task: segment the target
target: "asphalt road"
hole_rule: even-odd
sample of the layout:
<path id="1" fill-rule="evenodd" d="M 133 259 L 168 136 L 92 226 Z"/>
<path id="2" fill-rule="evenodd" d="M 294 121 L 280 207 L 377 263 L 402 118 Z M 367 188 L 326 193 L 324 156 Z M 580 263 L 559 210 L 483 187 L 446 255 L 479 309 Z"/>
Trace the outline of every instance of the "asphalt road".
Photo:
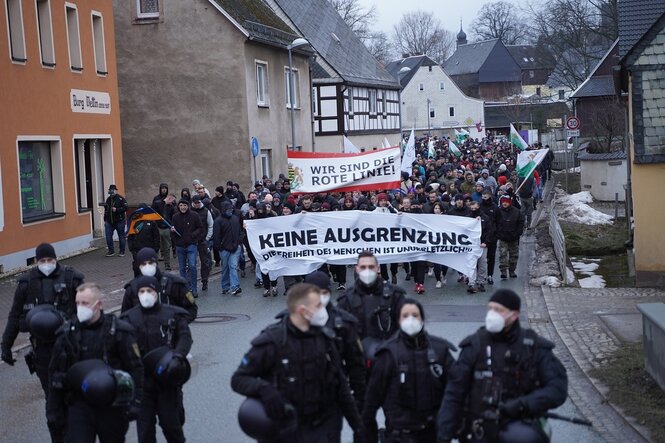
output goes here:
<path id="1" fill-rule="evenodd" d="M 253 277 L 249 274 L 242 280 L 243 292 L 241 298 L 221 294 L 218 275 L 210 281 L 210 290 L 199 298 L 199 315 L 203 317 L 192 325 L 194 374 L 184 388 L 187 417 L 185 433 L 190 442 L 250 442 L 237 425 L 236 412 L 243 398 L 231 391 L 229 380 L 252 340 L 285 306 L 285 297 L 263 298 L 260 290 L 253 289 Z M 522 277 L 488 286 L 489 292 L 469 295 L 464 285 L 456 283 L 456 272 L 449 272 L 447 285 L 437 291 L 433 277 L 426 277 L 427 292 L 418 298 L 423 302 L 428 319 L 425 326 L 430 333 L 444 337 L 456 344 L 474 331 L 484 322 L 485 306 L 493 288 L 510 287 L 520 293 L 526 282 Z M 30 376 L 23 362 L 19 361 L 13 368 L 0 363 L 0 413 L 3 418 L 0 442 L 29 443 L 49 441 L 44 415 L 44 400 L 36 376 Z M 588 428 L 552 420 L 553 442 L 603 442 L 597 433 Z M 569 416 L 579 416 L 578 409 L 568 400 L 557 412 Z M 530 255 L 522 253 L 518 270 L 518 275 L 525 275 L 525 264 L 530 262 Z M 410 296 L 414 296 L 412 282 L 404 282 L 402 271 L 400 283 L 408 290 Z M 131 426 L 127 438 L 128 442 L 136 442 L 135 427 Z M 347 425 L 343 435 L 344 443 L 353 440 Z M 164 440 L 158 430 L 158 442 Z M 223 321 L 237 315 L 236 319 Z M 349 268 L 349 278 L 353 274 Z"/>

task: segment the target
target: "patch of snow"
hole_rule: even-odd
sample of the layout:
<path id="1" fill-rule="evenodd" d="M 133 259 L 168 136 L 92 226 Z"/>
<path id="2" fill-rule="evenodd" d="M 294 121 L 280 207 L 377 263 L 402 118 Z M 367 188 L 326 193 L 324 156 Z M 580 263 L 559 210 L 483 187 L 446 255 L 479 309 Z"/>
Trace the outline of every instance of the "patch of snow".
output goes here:
<path id="1" fill-rule="evenodd" d="M 606 287 L 606 283 L 602 276 L 596 275 L 591 275 L 591 276 L 577 280 L 582 288 L 602 288 Z"/>
<path id="2" fill-rule="evenodd" d="M 571 268 L 566 268 L 566 271 L 567 283 L 569 285 L 575 282 L 575 276 L 573 270 L 569 269 Z"/>
<path id="3" fill-rule="evenodd" d="M 559 219 L 570 222 L 592 225 L 612 224 L 613 217 L 596 210 L 587 204 L 592 202 L 593 198 L 589 192 L 585 191 L 575 194 L 569 195 L 559 188 L 556 188 L 556 204 L 555 208 Z"/>
<path id="4" fill-rule="evenodd" d="M 594 271 L 599 268 L 599 263 L 586 263 L 582 261 L 571 261 L 574 269 L 577 273 L 582 274 L 589 276 L 594 275 Z"/>
<path id="5" fill-rule="evenodd" d="M 536 278 L 530 280 L 530 284 L 533 286 L 538 286 L 561 287 L 561 281 L 557 277 L 553 276 L 544 276 Z"/>

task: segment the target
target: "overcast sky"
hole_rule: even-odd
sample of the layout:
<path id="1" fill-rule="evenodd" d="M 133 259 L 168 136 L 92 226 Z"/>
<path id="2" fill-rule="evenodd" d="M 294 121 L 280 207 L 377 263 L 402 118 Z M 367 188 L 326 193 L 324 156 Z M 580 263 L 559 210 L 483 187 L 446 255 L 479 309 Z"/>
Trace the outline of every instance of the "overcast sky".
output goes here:
<path id="1" fill-rule="evenodd" d="M 469 31 L 471 22 L 476 18 L 478 12 L 483 4 L 489 2 L 489 0 L 372 0 L 359 0 L 360 3 L 366 7 L 376 6 L 377 12 L 377 22 L 373 29 L 378 30 L 382 30 L 391 35 L 394 26 L 400 20 L 404 13 L 417 10 L 422 10 L 428 12 L 434 12 L 447 30 L 453 31 L 456 36 L 460 25 L 460 18 L 462 18 L 465 31 L 470 39 L 472 34 Z M 518 1 L 507 0 L 517 5 Z"/>

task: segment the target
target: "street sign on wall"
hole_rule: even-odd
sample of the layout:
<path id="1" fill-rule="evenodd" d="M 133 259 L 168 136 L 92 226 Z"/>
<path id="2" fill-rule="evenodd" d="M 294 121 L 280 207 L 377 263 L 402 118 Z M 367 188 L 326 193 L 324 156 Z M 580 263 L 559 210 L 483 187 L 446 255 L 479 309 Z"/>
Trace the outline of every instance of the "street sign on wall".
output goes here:
<path id="1" fill-rule="evenodd" d="M 575 116 L 569 116 L 566 120 L 566 128 L 569 130 L 578 130 L 580 126 L 580 119 Z"/>

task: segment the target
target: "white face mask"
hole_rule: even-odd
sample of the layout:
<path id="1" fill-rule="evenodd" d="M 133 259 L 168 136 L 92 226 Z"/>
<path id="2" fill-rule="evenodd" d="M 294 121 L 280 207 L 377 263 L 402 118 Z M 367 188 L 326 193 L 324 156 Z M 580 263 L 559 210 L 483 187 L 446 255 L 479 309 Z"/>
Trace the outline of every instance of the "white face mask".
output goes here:
<path id="1" fill-rule="evenodd" d="M 400 326 L 401 330 L 406 334 L 410 336 L 414 336 L 421 332 L 423 328 L 423 322 L 420 320 L 412 316 L 410 316 L 405 318 L 401 321 Z"/>
<path id="2" fill-rule="evenodd" d="M 142 307 L 148 309 L 153 307 L 156 303 L 156 297 L 154 293 L 150 291 L 146 290 L 141 290 L 138 295 L 139 301 Z"/>
<path id="3" fill-rule="evenodd" d="M 323 327 L 328 322 L 329 316 L 326 307 L 322 307 L 316 311 L 309 320 L 311 326 Z"/>
<path id="4" fill-rule="evenodd" d="M 330 301 L 331 295 L 329 294 L 321 294 L 321 297 L 320 295 L 321 302 L 324 307 L 327 306 Z"/>
<path id="5" fill-rule="evenodd" d="M 157 266 L 156 264 L 146 264 L 140 266 L 140 270 L 142 274 L 142 275 L 152 277 L 156 274 Z"/>
<path id="6" fill-rule="evenodd" d="M 486 315 L 485 324 L 487 331 L 494 333 L 499 333 L 504 329 L 505 325 L 505 320 L 503 316 L 497 312 L 493 310 L 489 310 Z"/>
<path id="7" fill-rule="evenodd" d="M 377 272 L 373 270 L 369 269 L 363 269 L 365 270 L 361 270 L 358 274 L 359 280 L 363 283 L 368 286 L 372 285 L 376 280 L 377 278 Z"/>
<path id="8" fill-rule="evenodd" d="M 56 267 L 56 263 L 50 262 L 46 262 L 48 263 L 42 263 L 38 265 L 38 268 L 44 275 L 48 276 L 54 271 Z"/>
<path id="9" fill-rule="evenodd" d="M 77 306 L 77 317 L 80 323 L 85 323 L 92 319 L 94 312 L 92 309 L 86 306 Z"/>

